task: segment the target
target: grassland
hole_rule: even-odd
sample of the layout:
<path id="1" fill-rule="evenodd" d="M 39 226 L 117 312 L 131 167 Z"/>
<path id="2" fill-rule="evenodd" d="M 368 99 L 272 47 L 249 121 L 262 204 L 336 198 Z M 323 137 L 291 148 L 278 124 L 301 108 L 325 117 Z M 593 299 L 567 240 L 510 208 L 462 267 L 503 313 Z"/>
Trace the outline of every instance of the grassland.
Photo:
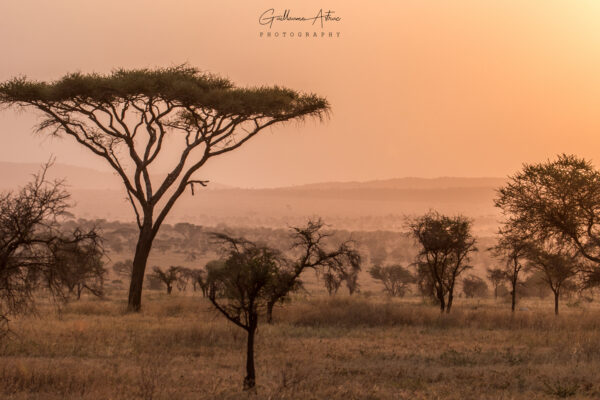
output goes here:
<path id="1" fill-rule="evenodd" d="M 560 317 L 553 317 L 551 301 L 522 303 L 527 310 L 511 315 L 507 305 L 493 300 L 471 301 L 459 299 L 451 315 L 440 315 L 435 307 L 421 303 L 417 298 L 394 300 L 373 296 L 299 298 L 275 311 L 275 324 L 259 326 L 257 346 L 257 389 L 249 394 L 241 390 L 244 368 L 245 332 L 218 316 L 202 297 L 146 293 L 143 312 L 134 315 L 124 313 L 124 293 L 116 292 L 104 300 L 86 299 L 68 304 L 57 314 L 53 308 L 41 306 L 37 314 L 12 321 L 13 335 L 0 344 L 0 398 L 5 399 L 434 399 L 491 399 L 600 398 L 600 308 L 592 304 L 564 306 Z"/>

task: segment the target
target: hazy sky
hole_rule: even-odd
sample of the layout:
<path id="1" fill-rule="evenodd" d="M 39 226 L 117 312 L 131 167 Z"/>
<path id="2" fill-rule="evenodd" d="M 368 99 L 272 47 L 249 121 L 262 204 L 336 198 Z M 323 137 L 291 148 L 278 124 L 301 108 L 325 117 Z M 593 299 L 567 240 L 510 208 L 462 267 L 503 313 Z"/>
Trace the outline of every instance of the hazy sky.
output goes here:
<path id="1" fill-rule="evenodd" d="M 575 153 L 600 162 L 600 2 L 596 0 L 504 0 L 288 1 L 218 1 L 54 0 L 50 1 L 4 0 L 0 1 L 0 37 L 0 80 L 22 75 L 41 80 L 54 79 L 69 71 L 107 72 L 116 67 L 154 67 L 188 63 L 204 70 L 224 75 L 241 85 L 278 84 L 326 96 L 332 104 L 332 115 L 325 123 L 309 122 L 273 128 L 235 152 L 210 162 L 201 177 L 229 184 L 250 187 L 274 186 L 333 180 L 363 180 L 410 176 L 502 176 L 515 172 L 523 162 L 541 161 L 560 152 Z M 33 115 L 3 111 L 0 115 L 0 161 L 43 161 L 55 153 L 59 162 L 101 168 L 104 164 L 69 140 L 55 141 L 32 135 Z M 293 15 L 314 15 L 321 8 L 334 10 L 341 22 L 325 24 L 325 31 L 340 32 L 340 38 L 260 38 L 259 14 L 272 6 L 281 14 L 288 7 Z M 270 31 L 322 31 L 305 23 L 281 22 Z"/>

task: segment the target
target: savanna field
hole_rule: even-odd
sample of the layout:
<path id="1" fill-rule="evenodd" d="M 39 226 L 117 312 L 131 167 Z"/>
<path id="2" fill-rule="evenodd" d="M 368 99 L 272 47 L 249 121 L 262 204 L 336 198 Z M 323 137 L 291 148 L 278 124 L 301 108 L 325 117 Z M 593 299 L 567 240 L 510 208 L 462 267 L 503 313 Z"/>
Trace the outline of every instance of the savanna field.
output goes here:
<path id="1" fill-rule="evenodd" d="M 143 309 L 139 314 L 126 313 L 126 292 L 113 290 L 103 299 L 87 297 L 69 303 L 57 312 L 55 307 L 40 305 L 36 314 L 11 321 L 12 335 L 3 339 L 0 349 L 0 398 L 5 399 L 354 399 L 545 399 L 558 398 L 589 399 L 600 398 L 600 307 L 595 303 L 564 300 L 559 317 L 554 317 L 551 298 L 522 300 L 514 316 L 505 300 L 459 298 L 450 315 L 441 315 L 437 307 L 424 303 L 420 297 L 393 299 L 367 291 L 357 295 L 296 295 L 290 303 L 275 309 L 273 325 L 260 322 L 256 342 L 257 387 L 248 393 L 242 390 L 246 340 L 245 332 L 217 314 L 206 299 L 195 293 L 167 295 L 157 291 L 146 291 Z"/>

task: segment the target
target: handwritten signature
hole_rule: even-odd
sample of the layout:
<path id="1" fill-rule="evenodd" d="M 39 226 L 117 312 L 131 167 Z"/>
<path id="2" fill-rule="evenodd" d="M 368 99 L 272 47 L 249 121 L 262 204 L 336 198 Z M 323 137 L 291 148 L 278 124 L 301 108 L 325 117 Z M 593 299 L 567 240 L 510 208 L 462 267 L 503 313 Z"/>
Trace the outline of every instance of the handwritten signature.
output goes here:
<path id="1" fill-rule="evenodd" d="M 262 25 L 268 25 L 271 29 L 274 22 L 279 21 L 283 22 L 288 21 L 295 21 L 308 22 L 312 21 L 312 26 L 319 22 L 322 29 L 324 26 L 325 22 L 339 22 L 342 18 L 334 15 L 335 11 L 330 10 L 324 11 L 321 8 L 314 17 L 294 16 L 291 15 L 291 11 L 287 9 L 281 14 L 275 16 L 275 9 L 271 8 L 262 13 L 259 18 L 259 23 Z"/>

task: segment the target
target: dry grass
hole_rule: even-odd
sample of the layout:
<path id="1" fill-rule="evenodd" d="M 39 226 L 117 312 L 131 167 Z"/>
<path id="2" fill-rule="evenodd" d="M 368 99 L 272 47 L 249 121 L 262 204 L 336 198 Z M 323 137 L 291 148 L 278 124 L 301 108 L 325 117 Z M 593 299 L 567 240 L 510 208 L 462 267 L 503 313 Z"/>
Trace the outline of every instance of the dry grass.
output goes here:
<path id="1" fill-rule="evenodd" d="M 550 302 L 526 304 L 530 310 L 512 315 L 505 304 L 458 301 L 452 314 L 441 316 L 435 307 L 421 304 L 417 299 L 390 301 L 383 298 L 347 297 L 298 299 L 276 312 L 274 325 L 259 326 L 257 349 L 258 387 L 254 393 L 242 393 L 241 386 L 244 370 L 244 332 L 216 315 L 203 299 L 195 297 L 168 297 L 154 293 L 146 296 L 143 313 L 133 315 L 124 313 L 123 293 L 114 295 L 114 300 L 84 300 L 69 305 L 58 315 L 50 309 L 41 309 L 38 317 L 28 317 L 12 322 L 14 337 L 0 346 L 0 399 L 236 399 L 249 397 L 263 399 L 489 399 L 600 398 L 600 311 L 594 307 L 564 307 L 561 317 L 553 317 Z"/>

